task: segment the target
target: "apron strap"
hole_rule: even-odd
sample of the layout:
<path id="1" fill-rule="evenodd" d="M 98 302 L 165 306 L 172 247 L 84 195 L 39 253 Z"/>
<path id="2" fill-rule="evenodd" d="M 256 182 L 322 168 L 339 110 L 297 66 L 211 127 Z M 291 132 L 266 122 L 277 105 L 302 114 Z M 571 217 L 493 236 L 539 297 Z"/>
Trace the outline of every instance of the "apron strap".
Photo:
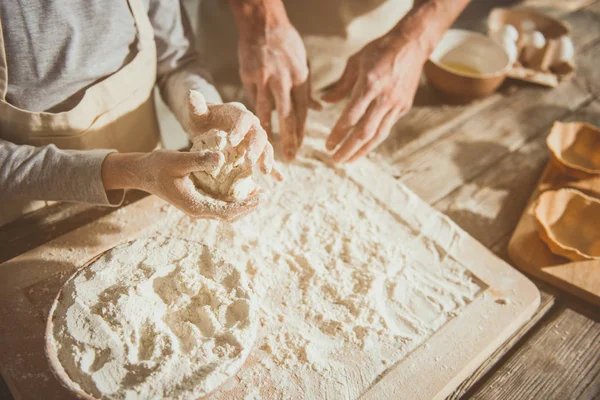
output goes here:
<path id="1" fill-rule="evenodd" d="M 143 48 L 149 45 L 155 46 L 154 39 L 154 30 L 149 19 L 146 9 L 140 0 L 128 0 L 129 6 L 131 10 L 138 32 L 139 47 Z"/>
<path id="2" fill-rule="evenodd" d="M 6 55 L 3 34 L 1 18 L 0 16 L 0 100 L 5 102 L 8 86 L 8 72 Z"/>

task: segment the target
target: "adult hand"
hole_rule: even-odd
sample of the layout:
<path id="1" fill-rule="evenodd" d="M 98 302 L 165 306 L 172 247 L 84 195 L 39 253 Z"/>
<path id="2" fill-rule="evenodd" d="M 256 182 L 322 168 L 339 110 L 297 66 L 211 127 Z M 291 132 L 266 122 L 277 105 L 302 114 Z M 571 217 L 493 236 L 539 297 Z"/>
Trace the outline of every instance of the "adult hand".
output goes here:
<path id="1" fill-rule="evenodd" d="M 244 140 L 248 141 L 248 156 L 253 164 L 258 162 L 262 172 L 266 175 L 270 174 L 277 180 L 281 180 L 281 176 L 274 166 L 274 154 L 273 147 L 269 142 L 265 131 L 262 127 L 258 118 L 241 103 L 207 104 L 204 98 L 199 92 L 191 90 L 188 97 L 189 127 L 188 131 L 192 138 L 207 132 L 211 129 L 217 129 L 228 132 L 228 140 L 233 146 L 237 146 Z"/>
<path id="2" fill-rule="evenodd" d="M 344 72 L 341 77 L 322 98 L 328 102 L 337 102 L 350 95 L 349 101 L 331 132 L 326 143 L 327 150 L 335 150 L 332 157 L 335 162 L 352 162 L 365 155 L 380 144 L 389 134 L 395 122 L 407 111 L 411 108 L 414 96 L 418 86 L 423 65 L 429 53 L 421 47 L 418 39 L 411 39 L 410 35 L 399 33 L 390 33 L 368 44 L 358 52 L 349 58 Z"/>
<path id="3" fill-rule="evenodd" d="M 193 217 L 231 221 L 237 220 L 254 210 L 259 204 L 262 198 L 262 192 L 258 192 L 242 201 L 236 202 L 226 202 L 210 198 L 199 193 L 190 177 L 190 173 L 204 171 L 209 172 L 215 169 L 222 160 L 223 154 L 211 152 L 182 152 L 162 150 L 157 150 L 150 153 L 111 153 L 105 158 L 102 168 L 102 177 L 105 190 L 128 189 L 132 188 L 143 190 L 158 196 Z"/>
<path id="4" fill-rule="evenodd" d="M 240 65 L 240 76 L 250 101 L 254 105 L 257 116 L 270 137 L 272 133 L 271 120 L 271 112 L 275 106 L 278 118 L 283 154 L 287 160 L 293 159 L 302 143 L 308 109 L 321 109 L 319 102 L 313 99 L 311 92 L 310 76 L 305 47 L 299 34 L 287 19 L 283 10 L 283 16 L 271 24 L 266 23 L 262 26 L 258 23 L 248 34 L 246 30 L 241 30 L 238 48 L 238 54 Z"/>

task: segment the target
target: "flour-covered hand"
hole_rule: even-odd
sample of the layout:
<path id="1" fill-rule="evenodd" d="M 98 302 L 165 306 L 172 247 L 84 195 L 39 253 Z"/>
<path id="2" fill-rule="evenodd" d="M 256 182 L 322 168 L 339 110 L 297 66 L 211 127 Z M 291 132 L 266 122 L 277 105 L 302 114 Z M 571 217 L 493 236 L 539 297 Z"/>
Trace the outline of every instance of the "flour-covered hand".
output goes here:
<path id="1" fill-rule="evenodd" d="M 227 202 L 218 200 L 202 195 L 196 188 L 189 174 L 196 172 L 210 172 L 223 162 L 221 154 L 209 151 L 192 153 L 162 150 L 158 150 L 150 153 L 111 153 L 105 158 L 102 168 L 102 177 L 105 190 L 128 189 L 139 189 L 153 194 L 168 202 L 193 217 L 231 221 L 237 220 L 254 210 L 260 203 L 263 197 L 263 192 L 257 192 L 242 201 L 234 202 Z"/>
<path id="2" fill-rule="evenodd" d="M 419 83 L 422 68 L 428 53 L 420 46 L 419 41 L 406 35 L 394 33 L 386 35 L 368 44 L 358 52 L 349 58 L 344 73 L 323 97 L 324 102 L 338 102 L 349 95 L 350 99 L 330 134 L 326 143 L 327 149 L 335 151 L 332 157 L 335 162 L 352 162 L 365 155 L 380 144 L 389 134 L 394 124 L 412 105 L 413 99 Z"/>
<path id="3" fill-rule="evenodd" d="M 266 133 L 257 117 L 242 104 L 235 102 L 220 104 L 207 104 L 204 98 L 199 92 L 191 90 L 188 97 L 189 127 L 188 131 L 192 139 L 196 136 L 204 134 L 213 129 L 227 132 L 229 141 L 233 146 L 237 146 L 243 141 L 247 141 L 248 157 L 254 164 L 258 162 L 262 172 L 266 174 L 271 174 L 276 180 L 281 180 L 281 176 L 274 167 L 274 152 Z"/>

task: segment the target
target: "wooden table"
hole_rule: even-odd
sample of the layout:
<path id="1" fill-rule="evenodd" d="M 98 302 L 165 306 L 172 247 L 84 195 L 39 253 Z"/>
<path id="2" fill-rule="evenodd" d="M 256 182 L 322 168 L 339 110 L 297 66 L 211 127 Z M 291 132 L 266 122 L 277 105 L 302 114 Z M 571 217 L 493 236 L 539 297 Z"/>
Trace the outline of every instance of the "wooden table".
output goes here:
<path id="1" fill-rule="evenodd" d="M 508 241 L 539 175 L 549 156 L 545 144 L 545 138 L 554 120 L 584 121 L 600 125 L 600 0 L 526 0 L 523 4 L 542 10 L 567 22 L 572 28 L 577 54 L 577 77 L 553 90 L 508 81 L 499 92 L 488 98 L 468 105 L 454 106 L 443 104 L 437 94 L 425 84 L 420 88 L 412 111 L 396 125 L 395 131 L 374 155 L 389 165 L 389 172 L 437 209 L 447 214 L 474 237 L 510 263 L 506 251 Z M 600 397 L 600 310 L 534 279 L 542 294 L 542 302 L 536 315 L 460 386 L 450 398 L 513 399 L 591 399 Z M 78 204 L 62 204 L 36 213 L 0 229 L 0 263 L 115 210 Z M 474 0 L 456 25 L 484 32 L 487 13 L 495 6 L 518 5 L 517 1 Z M 5 384 L 0 379 L 0 399 L 12 398 Z M 127 201 L 135 201 L 144 195 L 132 191 Z M 334 108 L 324 112 L 340 112 Z"/>

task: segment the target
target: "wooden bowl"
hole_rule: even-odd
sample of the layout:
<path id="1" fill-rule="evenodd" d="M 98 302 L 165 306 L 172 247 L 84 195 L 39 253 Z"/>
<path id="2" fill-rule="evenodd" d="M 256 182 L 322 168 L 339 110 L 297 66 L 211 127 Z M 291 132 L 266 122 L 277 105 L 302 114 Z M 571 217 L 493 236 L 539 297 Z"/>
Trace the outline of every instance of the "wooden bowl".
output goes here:
<path id="1" fill-rule="evenodd" d="M 63 289 L 83 270 L 92 264 L 111 249 L 95 256 L 74 272 L 63 285 L 57 294 L 50 310 L 45 329 L 45 352 L 51 371 L 60 384 L 74 395 L 75 398 L 82 400 L 98 400 L 98 399 L 82 390 L 80 386 L 71 379 L 61 363 L 56 350 L 52 344 L 50 338 L 53 334 L 54 324 L 54 312 L 63 293 Z"/>
<path id="2" fill-rule="evenodd" d="M 576 122 L 567 123 L 555 122 L 555 123 L 547 139 L 547 145 L 556 161 L 560 164 L 561 169 L 570 176 L 582 179 L 590 178 L 596 175 L 600 175 L 600 129 L 592 125 L 584 123 Z"/>
<path id="3" fill-rule="evenodd" d="M 574 261 L 587 260 L 600 260 L 600 200 L 572 189 L 562 189 L 543 192 L 538 199 L 534 211 L 540 237 L 546 244 L 552 253 L 562 256 Z"/>
<path id="4" fill-rule="evenodd" d="M 50 369 L 61 385 L 65 388 L 76 398 L 82 400 L 101 400 L 89 393 L 76 382 L 72 379 L 60 360 L 58 352 L 52 342 L 55 326 L 58 322 L 55 314 L 64 295 L 70 283 L 82 274 L 86 274 L 88 269 L 92 267 L 96 261 L 110 253 L 138 241 L 152 241 L 157 239 L 157 237 L 151 237 L 147 238 L 140 238 L 123 243 L 110 248 L 100 254 L 95 256 L 72 274 L 61 288 L 56 296 L 48 315 L 45 332 L 45 351 L 46 357 L 49 363 Z M 202 398 L 209 398 L 211 394 L 215 393 L 228 382 L 234 380 L 234 377 L 246 362 L 252 348 L 245 352 L 242 350 L 238 357 L 241 361 L 228 378 L 221 382 L 219 386 L 215 387 Z M 252 309 L 252 319 L 256 322 L 248 324 L 248 329 L 253 330 L 253 339 L 255 341 L 258 323 L 258 308 Z M 252 289 L 245 277 L 242 276 L 241 281 L 247 282 L 241 287 L 236 289 L 237 293 L 251 293 Z M 158 239 L 163 239 L 176 240 L 180 242 L 186 242 L 206 248 L 209 248 L 203 244 L 189 241 L 185 239 L 179 239 L 163 237 L 158 236 Z M 229 277 L 220 277 L 218 282 L 223 281 Z M 213 281 L 218 278 L 212 277 Z M 225 260 L 224 264 L 229 264 Z"/>
<path id="5" fill-rule="evenodd" d="M 465 30 L 452 29 L 447 32 L 431 55 L 424 68 L 425 73 L 430 84 L 453 100 L 460 102 L 469 101 L 490 95 L 503 83 L 511 66 L 509 56 L 503 48 L 485 35 Z"/>

